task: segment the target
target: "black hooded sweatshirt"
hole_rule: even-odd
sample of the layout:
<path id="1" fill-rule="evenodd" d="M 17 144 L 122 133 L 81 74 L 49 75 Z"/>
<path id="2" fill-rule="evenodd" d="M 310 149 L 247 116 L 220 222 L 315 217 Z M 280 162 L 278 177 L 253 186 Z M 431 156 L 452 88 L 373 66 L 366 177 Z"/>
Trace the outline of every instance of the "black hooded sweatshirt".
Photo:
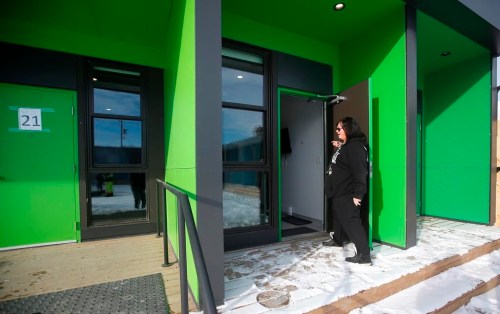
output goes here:
<path id="1" fill-rule="evenodd" d="M 327 172 L 325 180 L 325 192 L 326 196 L 335 198 L 350 195 L 355 198 L 363 199 L 367 191 L 367 184 L 368 166 L 367 151 L 364 138 L 351 138 L 338 149 L 332 157 L 330 164 L 331 172 Z"/>

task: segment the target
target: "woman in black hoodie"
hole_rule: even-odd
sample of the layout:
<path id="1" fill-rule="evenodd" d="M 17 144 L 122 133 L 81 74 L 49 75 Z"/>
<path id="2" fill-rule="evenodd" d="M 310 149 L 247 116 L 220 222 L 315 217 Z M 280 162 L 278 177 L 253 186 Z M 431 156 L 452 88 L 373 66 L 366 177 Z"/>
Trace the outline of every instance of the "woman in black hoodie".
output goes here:
<path id="1" fill-rule="evenodd" d="M 368 158 L 367 159 L 366 137 L 363 133 L 355 120 L 351 117 L 344 117 L 337 124 L 336 133 L 340 141 L 332 141 L 333 146 L 337 148 L 332 158 L 327 174 L 325 185 L 325 193 L 327 197 L 332 198 L 334 231 L 332 239 L 322 243 L 327 246 L 332 246 L 341 247 L 344 242 L 349 239 L 353 242 L 356 247 L 356 256 L 346 258 L 346 261 L 361 264 L 371 264 L 370 252 L 365 231 L 363 227 L 360 215 L 361 203 L 367 192 Z"/>

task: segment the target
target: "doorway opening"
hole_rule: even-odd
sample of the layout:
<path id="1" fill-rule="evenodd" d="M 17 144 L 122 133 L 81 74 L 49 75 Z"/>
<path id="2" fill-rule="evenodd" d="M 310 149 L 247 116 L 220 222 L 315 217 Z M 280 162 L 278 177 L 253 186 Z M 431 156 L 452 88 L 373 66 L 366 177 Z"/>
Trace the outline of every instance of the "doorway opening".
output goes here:
<path id="1" fill-rule="evenodd" d="M 325 149 L 325 125 L 324 102 L 319 97 L 287 93 L 280 93 L 280 100 L 280 170 L 279 209 L 281 220 L 281 238 L 285 238 L 325 231 L 325 202 L 324 193 Z"/>

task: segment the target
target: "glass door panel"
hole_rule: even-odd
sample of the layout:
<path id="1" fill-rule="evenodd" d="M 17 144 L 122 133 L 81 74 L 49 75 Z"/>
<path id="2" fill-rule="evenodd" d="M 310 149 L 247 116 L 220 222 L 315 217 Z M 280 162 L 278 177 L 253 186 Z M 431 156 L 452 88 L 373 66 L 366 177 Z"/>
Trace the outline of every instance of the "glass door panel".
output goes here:
<path id="1" fill-rule="evenodd" d="M 224 229 L 233 229 L 247 227 L 259 226 L 269 224 L 269 212 L 267 198 L 267 182 L 266 173 L 254 171 L 236 171 L 234 172 L 225 172 L 223 182 L 223 202 L 224 224 Z"/>
<path id="2" fill-rule="evenodd" d="M 134 219 L 145 220 L 147 216 L 146 206 L 147 202 L 146 197 L 146 184 L 145 173 L 94 173 L 91 177 L 91 206 L 92 222 L 95 224 L 105 221 L 120 221 Z"/>

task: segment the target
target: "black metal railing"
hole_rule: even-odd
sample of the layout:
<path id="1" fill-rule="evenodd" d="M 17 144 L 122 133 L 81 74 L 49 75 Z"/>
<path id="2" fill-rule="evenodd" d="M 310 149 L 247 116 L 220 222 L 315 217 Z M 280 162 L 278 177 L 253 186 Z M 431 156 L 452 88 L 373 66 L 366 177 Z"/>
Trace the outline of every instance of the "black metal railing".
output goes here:
<path id="1" fill-rule="evenodd" d="M 201 306 L 204 313 L 216 314 L 217 312 L 205 262 L 202 251 L 188 196 L 177 188 L 161 180 L 156 179 L 157 185 L 158 220 L 157 235 L 160 236 L 160 229 L 162 229 L 163 235 L 164 257 L 164 262 L 163 266 L 170 266 L 168 258 L 168 246 L 167 211 L 165 199 L 165 190 L 167 190 L 176 196 L 177 201 L 178 219 L 178 237 L 179 247 L 178 258 L 180 274 L 181 305 L 182 313 L 189 313 L 188 300 L 188 285 L 187 274 L 186 251 L 186 228 L 188 233 L 199 283 L 201 288 Z"/>

